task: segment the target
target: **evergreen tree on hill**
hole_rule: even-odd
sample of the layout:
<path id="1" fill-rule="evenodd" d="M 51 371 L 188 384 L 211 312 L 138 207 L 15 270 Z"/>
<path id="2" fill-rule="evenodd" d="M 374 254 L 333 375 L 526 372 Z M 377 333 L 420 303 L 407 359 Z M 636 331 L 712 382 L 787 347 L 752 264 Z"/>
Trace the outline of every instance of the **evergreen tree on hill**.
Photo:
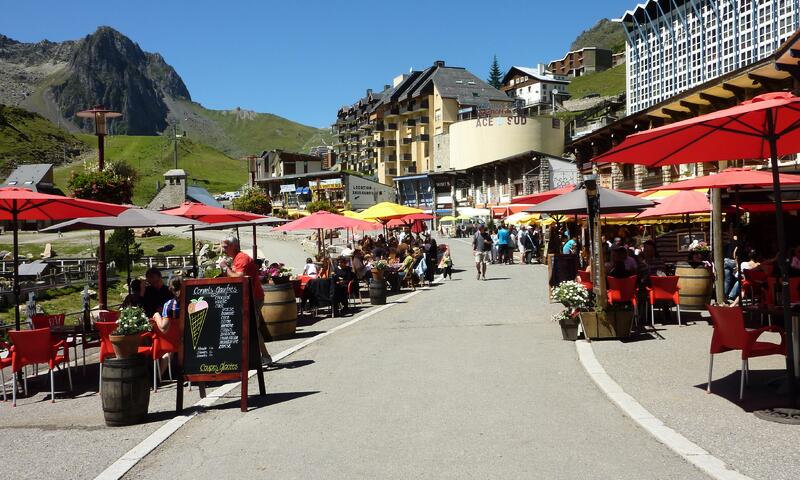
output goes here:
<path id="1" fill-rule="evenodd" d="M 503 76 L 498 61 L 496 54 L 493 58 L 489 73 L 489 77 L 486 82 L 498 89 L 502 86 L 502 78 Z"/>

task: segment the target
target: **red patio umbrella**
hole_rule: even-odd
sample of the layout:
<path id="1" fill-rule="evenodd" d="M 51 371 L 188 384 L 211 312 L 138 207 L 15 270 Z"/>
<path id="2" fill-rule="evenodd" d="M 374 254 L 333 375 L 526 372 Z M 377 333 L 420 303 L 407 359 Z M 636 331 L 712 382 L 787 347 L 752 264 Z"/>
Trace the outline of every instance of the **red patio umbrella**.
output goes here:
<path id="1" fill-rule="evenodd" d="M 694 178 L 653 188 L 652 190 L 690 190 L 708 188 L 735 188 L 764 187 L 773 185 L 773 177 L 772 172 L 764 170 L 755 170 L 748 168 L 727 168 L 718 173 Z M 784 186 L 791 185 L 800 185 L 800 175 L 780 174 L 778 176 L 780 185 Z"/>
<path id="2" fill-rule="evenodd" d="M 325 211 L 318 211 L 313 214 L 298 219 L 275 228 L 274 231 L 318 230 L 319 231 L 331 229 L 355 229 L 365 231 L 376 230 L 382 228 L 375 223 L 344 216 Z M 322 247 L 322 235 L 318 234 L 318 253 L 321 253 Z"/>
<path id="3" fill-rule="evenodd" d="M 575 189 L 576 185 L 570 184 L 565 186 L 550 190 L 529 195 L 512 198 L 511 204 L 527 204 L 534 205 L 545 201 L 560 195 L 571 192 Z"/>
<path id="4" fill-rule="evenodd" d="M 116 216 L 129 207 L 100 202 L 40 193 L 23 188 L 7 187 L 0 189 L 0 220 L 10 220 L 13 234 L 13 291 L 15 299 L 15 329 L 20 330 L 19 299 L 20 288 L 18 274 L 18 220 L 61 220 L 80 217 Z M 104 259 L 98 258 L 98 291 L 105 282 L 105 272 Z"/>
<path id="5" fill-rule="evenodd" d="M 698 213 L 706 213 L 711 211 L 711 205 L 706 194 L 692 190 L 687 190 L 675 194 L 663 199 L 656 205 L 643 211 L 636 216 L 637 219 L 649 218 L 674 215 L 680 215 Z"/>
<path id="6" fill-rule="evenodd" d="M 185 202 L 181 206 L 174 208 L 160 211 L 160 213 L 170 215 L 183 217 L 207 223 L 218 223 L 237 222 L 257 220 L 265 218 L 264 216 L 252 213 L 210 206 L 201 203 L 191 202 Z M 192 245 L 193 276 L 197 278 L 197 267 L 195 237 L 195 226 L 191 225 Z"/>
<path id="7" fill-rule="evenodd" d="M 779 263 L 784 293 L 789 291 L 789 267 L 787 259 L 784 219 L 781 194 L 781 178 L 777 157 L 800 152 L 800 98 L 786 92 L 774 92 L 758 96 L 737 106 L 634 134 L 605 154 L 598 157 L 594 161 L 641 164 L 655 166 L 752 158 L 757 159 L 770 158 L 772 183 L 775 205 Z M 793 341 L 788 343 L 787 350 L 787 370 L 789 377 L 789 396 L 792 406 L 796 403 L 795 392 Z M 782 308 L 787 332 L 791 337 L 792 331 L 789 294 L 782 296 Z"/>

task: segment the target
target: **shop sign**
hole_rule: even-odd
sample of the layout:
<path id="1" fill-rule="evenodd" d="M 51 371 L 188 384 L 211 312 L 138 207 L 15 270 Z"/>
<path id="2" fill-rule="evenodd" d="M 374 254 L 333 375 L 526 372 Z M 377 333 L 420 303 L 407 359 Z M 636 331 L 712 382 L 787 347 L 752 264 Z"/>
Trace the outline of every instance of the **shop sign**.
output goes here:
<path id="1" fill-rule="evenodd" d="M 295 184 L 284 184 L 280 185 L 280 192 L 283 193 L 294 193 L 296 192 L 296 188 Z"/>

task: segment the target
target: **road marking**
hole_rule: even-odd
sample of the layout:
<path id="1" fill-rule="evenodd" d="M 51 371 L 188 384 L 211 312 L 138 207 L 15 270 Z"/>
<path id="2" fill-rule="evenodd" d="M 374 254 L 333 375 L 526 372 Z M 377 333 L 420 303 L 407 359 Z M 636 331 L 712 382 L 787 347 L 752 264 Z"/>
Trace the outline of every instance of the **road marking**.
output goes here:
<path id="1" fill-rule="evenodd" d="M 730 468 L 720 459 L 709 453 L 673 429 L 667 426 L 647 410 L 634 398 L 623 390 L 619 384 L 612 379 L 598 361 L 589 342 L 583 340 L 575 342 L 580 361 L 586 372 L 609 399 L 629 417 L 658 440 L 687 461 L 711 477 L 717 480 L 754 480 Z"/>
<path id="2" fill-rule="evenodd" d="M 121 478 L 142 459 L 154 450 L 198 414 L 199 410 L 186 415 L 178 415 L 170 420 L 126 453 L 97 476 L 94 480 L 117 480 Z M 278 361 L 289 356 L 306 347 L 336 332 L 353 325 L 378 313 L 384 311 L 409 299 L 423 291 L 428 290 L 430 287 L 422 287 L 386 304 L 370 310 L 342 324 L 308 339 L 273 356 L 273 361 Z M 207 408 L 239 386 L 241 382 L 235 382 L 220 386 L 210 393 L 204 398 L 195 403 L 192 407 Z M 436 284 L 440 283 L 443 277 L 439 276 L 433 280 Z M 256 370 L 249 370 L 249 379 L 256 374 Z"/>

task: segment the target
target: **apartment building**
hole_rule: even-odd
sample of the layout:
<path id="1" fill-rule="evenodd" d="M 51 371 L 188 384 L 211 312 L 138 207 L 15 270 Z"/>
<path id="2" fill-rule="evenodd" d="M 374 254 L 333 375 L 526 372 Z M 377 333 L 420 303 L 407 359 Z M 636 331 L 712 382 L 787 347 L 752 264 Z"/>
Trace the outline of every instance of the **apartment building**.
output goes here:
<path id="1" fill-rule="evenodd" d="M 546 69 L 556 76 L 578 77 L 590 73 L 602 71 L 606 70 L 614 66 L 613 54 L 610 50 L 593 47 L 586 47 L 581 49 L 569 52 L 561 59 L 551 61 Z"/>
<path id="2" fill-rule="evenodd" d="M 565 75 L 555 75 L 547 72 L 545 65 L 541 64 L 534 68 L 530 67 L 516 66 L 511 67 L 503 78 L 501 90 L 511 97 L 519 100 L 518 106 L 523 108 L 536 107 L 549 107 L 553 105 L 554 96 L 563 95 L 557 101 L 567 98 L 567 87 L 570 82 Z"/>
<path id="3" fill-rule="evenodd" d="M 617 21 L 622 23 L 627 39 L 626 55 L 627 69 L 627 111 L 629 115 L 659 103 L 691 88 L 766 58 L 794 33 L 799 27 L 800 1 L 792 0 L 649 0 L 626 13 Z"/>
<path id="4" fill-rule="evenodd" d="M 512 99 L 463 68 L 447 66 L 444 61 L 437 61 L 425 70 L 398 76 L 380 92 L 367 91 L 367 95 L 353 105 L 340 109 L 333 127 L 337 139 L 334 146 L 342 168 L 355 170 L 374 177 L 383 184 L 392 185 L 394 177 L 432 171 L 435 165 L 432 144 L 433 135 L 448 134 L 450 125 L 467 115 L 476 115 L 478 110 L 509 107 Z"/>

